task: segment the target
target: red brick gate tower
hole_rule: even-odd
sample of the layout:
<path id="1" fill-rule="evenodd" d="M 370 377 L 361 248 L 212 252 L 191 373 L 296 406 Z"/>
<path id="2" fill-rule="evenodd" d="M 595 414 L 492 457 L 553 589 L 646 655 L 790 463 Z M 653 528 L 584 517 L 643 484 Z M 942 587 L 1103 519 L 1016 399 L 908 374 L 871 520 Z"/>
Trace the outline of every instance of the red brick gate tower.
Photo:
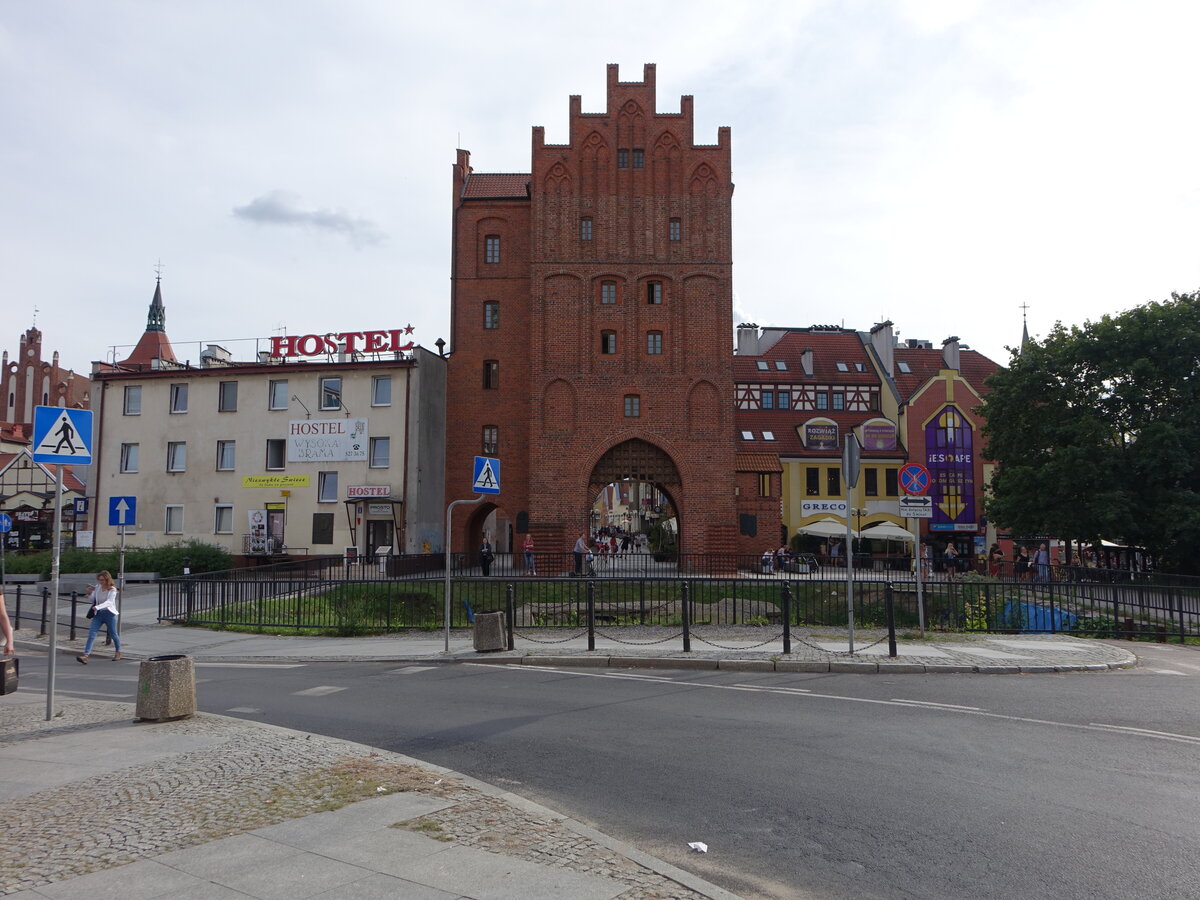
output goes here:
<path id="1" fill-rule="evenodd" d="M 456 518 L 454 549 L 472 547 L 484 517 L 495 508 L 499 535 L 511 522 L 518 547 L 528 529 L 541 551 L 567 551 L 587 525 L 592 502 L 603 485 L 626 478 L 656 483 L 675 505 L 684 553 L 731 552 L 735 536 L 732 350 L 731 177 L 729 128 L 720 128 L 714 146 L 693 143 L 692 97 L 683 96 L 679 114 L 655 112 L 655 67 L 646 64 L 643 82 L 620 83 L 617 65 L 609 65 L 606 111 L 583 114 L 579 96 L 571 96 L 569 143 L 545 144 L 543 127 L 534 127 L 531 175 L 475 174 L 461 149 L 454 171 L 454 239 L 452 285 L 452 354 L 449 366 L 447 462 L 447 500 L 470 497 L 470 458 L 489 450 L 502 460 L 503 493 L 484 509 Z"/>

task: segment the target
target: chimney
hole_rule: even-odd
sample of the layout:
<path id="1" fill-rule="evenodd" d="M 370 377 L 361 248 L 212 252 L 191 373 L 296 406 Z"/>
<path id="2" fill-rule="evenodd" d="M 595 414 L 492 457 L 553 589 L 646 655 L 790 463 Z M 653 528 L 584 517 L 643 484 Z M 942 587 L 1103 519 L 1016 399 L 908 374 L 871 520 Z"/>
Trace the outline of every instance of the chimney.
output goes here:
<path id="1" fill-rule="evenodd" d="M 894 377 L 894 354 L 895 340 L 892 321 L 888 320 L 875 325 L 870 332 L 871 345 L 880 361 L 885 373 L 889 377 Z"/>
<path id="2" fill-rule="evenodd" d="M 736 355 L 743 356 L 760 356 L 758 326 L 754 323 L 742 323 L 737 326 L 737 340 Z"/>
<path id="3" fill-rule="evenodd" d="M 960 370 L 960 354 L 959 339 L 956 335 L 948 338 L 943 342 L 942 349 L 942 354 L 945 368 L 955 370 Z"/>

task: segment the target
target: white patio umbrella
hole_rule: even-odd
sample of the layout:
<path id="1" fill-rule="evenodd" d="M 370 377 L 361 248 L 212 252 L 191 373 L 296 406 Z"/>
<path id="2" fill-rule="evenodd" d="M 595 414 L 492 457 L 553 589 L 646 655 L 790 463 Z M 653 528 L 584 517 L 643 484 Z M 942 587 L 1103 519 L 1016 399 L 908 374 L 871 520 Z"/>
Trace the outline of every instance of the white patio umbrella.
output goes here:
<path id="1" fill-rule="evenodd" d="M 862 529 L 861 535 L 862 539 L 897 540 L 910 542 L 914 540 L 912 533 L 890 522 L 881 522 Z"/>
<path id="2" fill-rule="evenodd" d="M 844 538 L 846 534 L 846 523 L 828 516 L 816 522 L 801 526 L 796 529 L 799 533 L 829 538 Z M 852 532 L 854 539 L 860 538 L 859 532 Z"/>

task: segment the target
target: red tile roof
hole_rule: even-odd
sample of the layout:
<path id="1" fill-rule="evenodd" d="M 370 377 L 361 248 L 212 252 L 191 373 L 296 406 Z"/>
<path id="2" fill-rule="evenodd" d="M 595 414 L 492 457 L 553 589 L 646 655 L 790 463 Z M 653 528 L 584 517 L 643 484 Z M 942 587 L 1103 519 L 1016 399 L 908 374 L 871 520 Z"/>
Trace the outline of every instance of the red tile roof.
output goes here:
<path id="1" fill-rule="evenodd" d="M 735 470 L 739 472 L 755 472 L 762 473 L 783 471 L 777 455 L 765 452 L 758 453 L 746 452 L 737 452 L 735 456 Z"/>
<path id="2" fill-rule="evenodd" d="M 902 400 L 906 402 L 926 383 L 945 367 L 941 349 L 916 349 L 897 347 L 894 352 L 894 359 L 896 364 L 895 381 Z M 1001 366 L 975 350 L 961 350 L 959 372 L 966 381 L 983 397 L 990 391 L 985 382 L 988 377 L 1000 370 Z M 900 371 L 899 362 L 905 362 L 911 370 L 910 374 Z"/>
<path id="3" fill-rule="evenodd" d="M 462 192 L 463 199 L 488 198 L 527 198 L 529 194 L 528 186 L 530 181 L 530 174 L 473 173 L 468 176 Z"/>
<path id="4" fill-rule="evenodd" d="M 171 344 L 165 333 L 157 331 L 146 331 L 142 336 L 130 356 L 119 364 L 124 365 L 139 365 L 149 367 L 153 359 L 162 359 L 172 361 L 176 361 Z"/>

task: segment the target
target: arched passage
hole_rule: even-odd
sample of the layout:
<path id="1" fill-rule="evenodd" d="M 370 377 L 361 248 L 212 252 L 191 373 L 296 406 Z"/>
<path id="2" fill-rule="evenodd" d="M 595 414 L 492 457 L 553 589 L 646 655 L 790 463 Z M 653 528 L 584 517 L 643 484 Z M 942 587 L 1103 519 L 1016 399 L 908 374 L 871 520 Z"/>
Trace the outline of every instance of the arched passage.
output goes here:
<path id="1" fill-rule="evenodd" d="M 676 499 L 681 492 L 682 481 L 673 459 L 662 449 L 644 440 L 630 439 L 609 449 L 596 463 L 589 478 L 590 506 L 588 510 L 589 528 L 593 535 L 603 531 L 619 536 L 626 534 L 644 534 L 653 539 L 656 550 L 667 545 L 676 553 L 682 546 L 682 533 Z"/>

